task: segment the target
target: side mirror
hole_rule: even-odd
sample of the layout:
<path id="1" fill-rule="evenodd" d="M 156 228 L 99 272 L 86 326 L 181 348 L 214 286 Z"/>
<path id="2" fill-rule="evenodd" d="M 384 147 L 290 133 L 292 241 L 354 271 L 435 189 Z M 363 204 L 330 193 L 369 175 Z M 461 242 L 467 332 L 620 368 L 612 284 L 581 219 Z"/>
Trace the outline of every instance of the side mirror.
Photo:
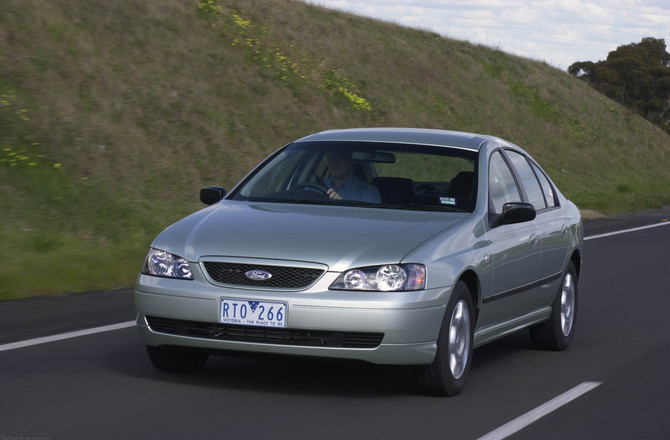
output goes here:
<path id="1" fill-rule="evenodd" d="M 536 216 L 536 212 L 533 205 L 528 203 L 517 202 L 515 203 L 507 203 L 503 206 L 503 210 L 502 214 L 494 214 L 490 215 L 490 225 L 494 228 L 501 225 L 521 223 L 533 220 Z"/>
<path id="2" fill-rule="evenodd" d="M 199 197 L 201 202 L 207 205 L 211 205 L 218 202 L 223 199 L 226 194 L 226 190 L 222 187 L 216 186 L 207 186 L 200 189 Z"/>

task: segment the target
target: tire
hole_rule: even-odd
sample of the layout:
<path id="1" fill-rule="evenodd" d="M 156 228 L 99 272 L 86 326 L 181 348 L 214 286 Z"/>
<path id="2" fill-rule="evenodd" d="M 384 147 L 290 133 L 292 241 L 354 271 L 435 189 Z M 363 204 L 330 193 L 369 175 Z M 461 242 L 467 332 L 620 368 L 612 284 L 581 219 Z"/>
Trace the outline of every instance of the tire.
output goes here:
<path id="1" fill-rule="evenodd" d="M 176 372 L 183 373 L 196 372 L 202 368 L 208 359 L 209 353 L 173 348 L 157 347 L 147 346 L 147 353 L 152 364 L 159 370 L 167 372 Z"/>
<path id="2" fill-rule="evenodd" d="M 437 396 L 454 396 L 460 393 L 466 382 L 472 362 L 474 335 L 474 311 L 473 304 L 469 289 L 463 281 L 459 281 L 456 285 L 446 309 L 438 338 L 435 358 L 431 364 L 417 367 L 418 379 L 420 385 L 425 393 Z"/>
<path id="3" fill-rule="evenodd" d="M 530 328 L 531 339 L 534 347 L 538 349 L 556 351 L 562 351 L 568 348 L 572 341 L 574 335 L 577 318 L 578 302 L 578 280 L 575 268 L 572 262 L 570 262 L 563 277 L 555 299 L 552 305 L 552 312 L 549 320 L 543 323 Z"/>

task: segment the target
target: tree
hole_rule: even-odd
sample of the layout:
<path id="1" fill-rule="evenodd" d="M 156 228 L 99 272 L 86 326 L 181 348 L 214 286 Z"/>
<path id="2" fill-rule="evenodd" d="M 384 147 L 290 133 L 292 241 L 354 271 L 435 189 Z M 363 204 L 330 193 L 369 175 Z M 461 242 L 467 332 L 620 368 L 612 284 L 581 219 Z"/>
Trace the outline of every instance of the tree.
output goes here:
<path id="1" fill-rule="evenodd" d="M 632 109 L 670 133 L 670 54 L 666 50 L 665 39 L 657 39 L 648 37 L 639 42 L 621 46 L 609 53 L 606 60 L 597 62 L 581 61 L 574 63 L 568 68 L 568 72 L 574 76 L 587 82 L 597 90 L 611 98 Z"/>

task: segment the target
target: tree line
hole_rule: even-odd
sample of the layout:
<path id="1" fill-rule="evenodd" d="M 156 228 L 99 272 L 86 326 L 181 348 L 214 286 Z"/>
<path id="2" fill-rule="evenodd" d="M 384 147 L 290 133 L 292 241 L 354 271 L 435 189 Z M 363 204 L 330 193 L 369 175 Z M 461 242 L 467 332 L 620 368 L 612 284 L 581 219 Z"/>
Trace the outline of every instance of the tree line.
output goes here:
<path id="1" fill-rule="evenodd" d="M 633 110 L 670 133 L 670 54 L 666 50 L 665 40 L 647 37 L 640 42 L 620 46 L 615 50 L 610 52 L 606 60 L 597 62 L 585 61 L 574 62 L 567 71 L 574 76 L 586 81 L 594 88 L 612 99 Z"/>

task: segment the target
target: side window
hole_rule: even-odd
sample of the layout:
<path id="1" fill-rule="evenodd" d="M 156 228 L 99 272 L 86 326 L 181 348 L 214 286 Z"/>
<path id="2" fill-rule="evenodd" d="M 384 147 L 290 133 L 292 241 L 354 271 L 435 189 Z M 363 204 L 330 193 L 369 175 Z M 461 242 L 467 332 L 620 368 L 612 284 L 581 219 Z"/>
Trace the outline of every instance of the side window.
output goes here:
<path id="1" fill-rule="evenodd" d="M 500 152 L 496 151 L 491 156 L 489 167 L 489 194 L 492 205 L 493 212 L 497 214 L 501 214 L 504 203 L 517 202 L 521 202 L 521 196 L 512 173 Z"/>
<path id="2" fill-rule="evenodd" d="M 551 184 L 545 174 L 540 170 L 538 166 L 532 163 L 532 167 L 540 182 L 548 207 L 551 208 L 557 206 L 556 198 L 555 197 L 553 188 Z"/>
<path id="3" fill-rule="evenodd" d="M 533 172 L 527 159 L 523 155 L 511 150 L 506 150 L 506 153 L 512 164 L 516 170 L 529 199 L 528 201 L 534 206 L 536 211 L 542 210 L 547 208 L 547 205 L 545 201 L 543 191 L 534 172 Z"/>

